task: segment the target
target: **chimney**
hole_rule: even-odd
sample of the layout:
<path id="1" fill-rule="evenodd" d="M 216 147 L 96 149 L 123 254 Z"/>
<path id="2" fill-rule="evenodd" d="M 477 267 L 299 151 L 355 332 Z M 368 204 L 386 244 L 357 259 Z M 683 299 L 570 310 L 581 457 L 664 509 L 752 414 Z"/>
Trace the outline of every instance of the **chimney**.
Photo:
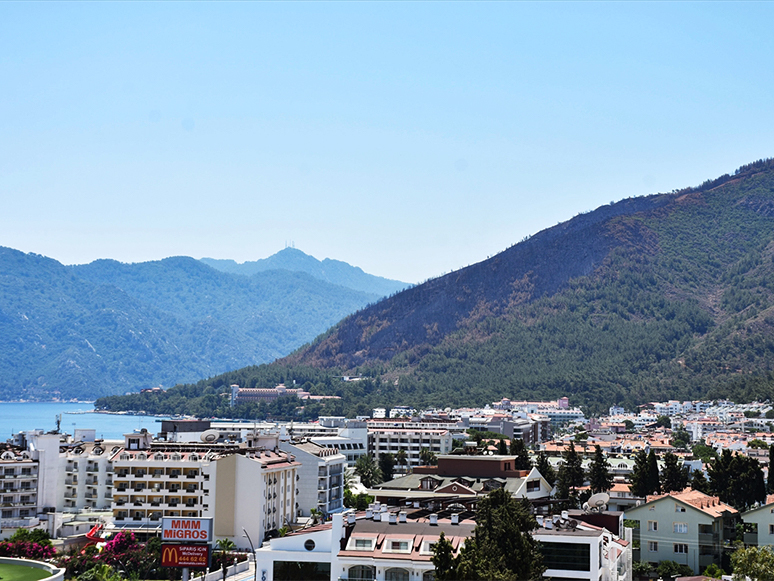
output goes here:
<path id="1" fill-rule="evenodd" d="M 538 515 L 535 517 L 539 527 L 543 527 L 544 523 L 544 518 L 542 515 Z"/>
<path id="2" fill-rule="evenodd" d="M 354 512 L 352 512 L 347 515 L 347 523 L 351 525 L 351 524 L 355 524 L 356 520 L 356 516 Z"/>
<path id="3" fill-rule="evenodd" d="M 389 515 L 389 523 L 392 524 L 396 524 L 397 522 L 397 516 L 394 512 L 390 512 Z"/>
<path id="4" fill-rule="evenodd" d="M 378 522 L 382 521 L 381 520 L 381 513 L 375 512 L 373 515 L 373 521 Z"/>
<path id="5" fill-rule="evenodd" d="M 404 523 L 408 522 L 407 521 L 407 512 L 405 511 L 400 511 L 399 514 L 399 522 Z"/>
<path id="6" fill-rule="evenodd" d="M 459 524 L 459 513 L 455 513 L 451 515 L 451 523 L 452 525 L 456 525 Z"/>
<path id="7" fill-rule="evenodd" d="M 561 516 L 561 517 L 563 520 L 567 520 L 569 518 L 569 514 L 568 511 L 562 511 Z"/>
<path id="8" fill-rule="evenodd" d="M 370 508 L 369 507 L 366 511 L 366 518 L 368 519 L 372 519 L 374 515 L 373 510 Z"/>
<path id="9" fill-rule="evenodd" d="M 430 525 L 437 525 L 438 523 L 438 515 L 434 513 L 429 515 L 430 523 Z"/>

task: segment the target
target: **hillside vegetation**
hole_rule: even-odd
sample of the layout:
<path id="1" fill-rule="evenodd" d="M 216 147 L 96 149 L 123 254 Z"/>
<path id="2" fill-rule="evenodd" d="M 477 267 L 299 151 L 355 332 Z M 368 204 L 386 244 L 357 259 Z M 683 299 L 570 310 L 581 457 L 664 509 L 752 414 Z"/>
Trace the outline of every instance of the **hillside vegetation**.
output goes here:
<path id="1" fill-rule="evenodd" d="M 65 267 L 53 259 L 0 247 L 0 399 L 87 399 L 159 385 L 168 387 L 183 381 L 193 381 L 247 365 L 269 362 L 294 350 L 355 309 L 378 300 L 378 296 L 327 283 L 304 273 L 279 270 L 258 273 L 250 277 L 219 272 L 192 258 L 176 257 L 154 262 L 126 264 L 104 259 L 85 265 Z"/>
<path id="2" fill-rule="evenodd" d="M 375 405 L 449 406 L 487 403 L 502 397 L 533 399 L 570 395 L 571 401 L 598 411 L 616 402 L 629 407 L 652 400 L 728 397 L 740 400 L 770 397 L 774 383 L 774 162 L 765 159 L 695 188 L 614 203 L 547 229 L 485 261 L 409 289 L 351 315 L 310 344 L 275 364 L 241 370 L 188 388 L 191 395 L 207 390 L 216 395 L 225 383 L 269 386 L 278 379 L 306 382 L 315 390 L 344 397 L 332 406 L 349 413 Z M 237 414 L 293 413 L 292 402 L 284 402 L 287 408 L 235 410 Z M 174 392 L 154 402 L 103 402 L 111 406 L 164 406 L 165 397 L 176 397 Z M 335 380 L 341 374 L 368 376 L 369 380 L 352 384 Z"/>

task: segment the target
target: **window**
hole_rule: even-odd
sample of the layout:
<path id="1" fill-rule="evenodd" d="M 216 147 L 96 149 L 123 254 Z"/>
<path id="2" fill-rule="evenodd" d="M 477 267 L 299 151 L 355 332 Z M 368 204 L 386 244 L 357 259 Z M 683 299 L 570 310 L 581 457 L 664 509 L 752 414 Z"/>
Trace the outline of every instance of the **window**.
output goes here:
<path id="1" fill-rule="evenodd" d="M 373 545 L 373 539 L 354 539 L 354 548 L 357 550 L 371 550 Z"/>
<path id="2" fill-rule="evenodd" d="M 649 552 L 658 552 L 658 542 L 650 541 L 648 543 L 648 548 Z"/>
<path id="3" fill-rule="evenodd" d="M 528 493 L 538 491 L 540 490 L 540 481 L 538 480 L 527 481 L 527 491 Z"/>
<path id="4" fill-rule="evenodd" d="M 688 552 L 688 545 L 683 543 L 676 543 L 673 545 L 673 549 L 674 553 L 685 554 L 689 553 Z"/>
<path id="5" fill-rule="evenodd" d="M 769 524 L 769 534 L 774 534 L 774 524 Z"/>
<path id="6" fill-rule="evenodd" d="M 658 530 L 658 522 L 656 521 L 648 521 L 648 531 L 652 532 Z"/>
<path id="7" fill-rule="evenodd" d="M 409 547 L 409 543 L 406 541 L 390 541 L 390 551 L 401 552 L 408 551 Z"/>
<path id="8" fill-rule="evenodd" d="M 590 546 L 586 544 L 547 542 L 541 543 L 544 565 L 549 569 L 567 570 L 576 571 L 590 571 Z"/>
<path id="9" fill-rule="evenodd" d="M 385 573 L 385 581 L 409 581 L 409 571 L 404 569 L 396 568 L 390 568 Z"/>
<path id="10" fill-rule="evenodd" d="M 686 512 L 685 506 L 681 505 L 682 504 L 675 503 L 675 512 L 679 512 L 682 513 Z"/>
<path id="11" fill-rule="evenodd" d="M 673 531 L 674 533 L 683 534 L 687 534 L 688 532 L 688 524 L 686 523 L 675 522 L 674 524 L 673 522 Z"/>

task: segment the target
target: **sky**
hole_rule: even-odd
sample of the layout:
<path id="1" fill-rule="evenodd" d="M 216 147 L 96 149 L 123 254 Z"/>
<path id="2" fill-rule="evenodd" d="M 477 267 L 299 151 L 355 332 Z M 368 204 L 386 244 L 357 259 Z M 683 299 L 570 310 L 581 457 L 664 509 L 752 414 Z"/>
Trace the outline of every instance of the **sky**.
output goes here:
<path id="1" fill-rule="evenodd" d="M 79 265 L 103 257 L 134 263 L 176 255 L 253 260 L 266 257 L 290 244 L 316 257 L 340 259 L 377 275 L 415 283 L 482 260 L 539 231 L 612 201 L 692 186 L 774 153 L 774 2 L 672 2 L 511 3 L 489 2 L 0 2 L 0 245 Z"/>

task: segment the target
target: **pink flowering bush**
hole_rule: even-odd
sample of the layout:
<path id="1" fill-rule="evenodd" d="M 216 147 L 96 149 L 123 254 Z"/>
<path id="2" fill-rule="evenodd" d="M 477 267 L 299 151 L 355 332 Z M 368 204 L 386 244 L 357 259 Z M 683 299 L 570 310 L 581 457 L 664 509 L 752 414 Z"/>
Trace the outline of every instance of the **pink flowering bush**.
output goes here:
<path id="1" fill-rule="evenodd" d="M 0 556 L 5 557 L 11 557 L 38 560 L 47 560 L 53 558 L 56 553 L 55 549 L 51 546 L 29 541 L 2 541 L 0 544 Z"/>

